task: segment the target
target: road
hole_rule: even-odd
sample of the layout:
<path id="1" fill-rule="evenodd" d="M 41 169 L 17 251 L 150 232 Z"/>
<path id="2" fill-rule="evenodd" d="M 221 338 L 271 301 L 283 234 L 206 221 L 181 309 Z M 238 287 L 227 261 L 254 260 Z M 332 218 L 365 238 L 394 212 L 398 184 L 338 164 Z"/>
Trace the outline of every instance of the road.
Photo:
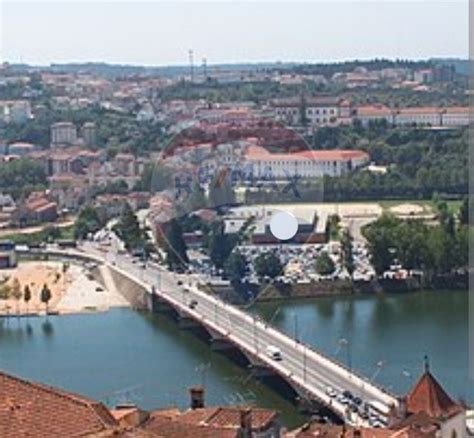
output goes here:
<path id="1" fill-rule="evenodd" d="M 357 414 L 349 411 L 348 407 L 326 393 L 328 387 L 332 388 L 339 394 L 346 390 L 359 397 L 365 402 L 376 401 L 388 407 L 399 403 L 395 397 L 331 359 L 317 352 L 312 348 L 292 338 L 269 325 L 265 322 L 205 292 L 197 287 L 199 280 L 196 275 L 181 275 L 170 272 L 157 264 L 148 263 L 145 269 L 141 262 L 135 261 L 128 255 L 120 254 L 111 247 L 100 248 L 95 244 L 87 244 L 82 249 L 87 252 L 103 258 L 115 268 L 143 283 L 150 291 L 153 286 L 158 294 L 183 315 L 190 317 L 207 327 L 214 335 L 230 342 L 242 350 L 255 364 L 270 368 L 299 390 L 300 395 L 308 395 L 321 401 L 350 423 L 366 427 L 369 423 Z M 281 350 L 282 360 L 277 362 L 268 355 L 266 348 L 271 345 Z M 192 301 L 197 303 L 194 308 L 189 308 Z"/>

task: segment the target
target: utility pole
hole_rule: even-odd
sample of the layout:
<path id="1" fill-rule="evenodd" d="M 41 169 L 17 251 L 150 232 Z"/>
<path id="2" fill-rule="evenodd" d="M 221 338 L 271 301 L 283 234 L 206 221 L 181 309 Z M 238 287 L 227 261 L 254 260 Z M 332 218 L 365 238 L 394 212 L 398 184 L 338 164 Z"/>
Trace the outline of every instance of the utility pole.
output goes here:
<path id="1" fill-rule="evenodd" d="M 206 82 L 208 77 L 207 68 L 207 61 L 206 57 L 203 57 L 202 62 L 203 72 L 204 82 Z"/>
<path id="2" fill-rule="evenodd" d="M 191 48 L 188 52 L 190 68 L 190 80 L 192 84 L 194 81 L 194 53 L 192 49 Z"/>
<path id="3" fill-rule="evenodd" d="M 258 353 L 258 342 L 257 329 L 256 322 L 257 324 L 256 315 L 253 315 L 253 322 L 254 340 L 254 346 L 256 353 L 257 355 Z"/>
<path id="4" fill-rule="evenodd" d="M 298 338 L 298 317 L 296 313 L 294 313 L 294 336 L 295 342 L 297 345 L 299 341 Z"/>
<path id="5" fill-rule="evenodd" d="M 306 384 L 307 370 L 307 349 L 306 344 L 303 344 L 303 379 L 305 384 Z"/>

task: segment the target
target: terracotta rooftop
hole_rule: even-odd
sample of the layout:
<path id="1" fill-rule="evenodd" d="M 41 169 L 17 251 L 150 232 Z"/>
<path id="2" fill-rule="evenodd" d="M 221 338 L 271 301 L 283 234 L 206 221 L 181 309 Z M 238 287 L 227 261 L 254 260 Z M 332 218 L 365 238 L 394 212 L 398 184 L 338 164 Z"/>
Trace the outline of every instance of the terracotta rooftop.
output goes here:
<path id="1" fill-rule="evenodd" d="M 287 434 L 287 438 L 353 438 L 357 437 L 362 438 L 390 438 L 395 432 L 387 429 L 373 428 L 363 428 L 357 429 L 350 427 L 345 427 L 337 425 L 314 423 L 309 423 L 300 428 Z"/>
<path id="2" fill-rule="evenodd" d="M 459 412 L 462 408 L 460 405 L 454 402 L 428 370 L 427 369 L 420 379 L 407 396 L 406 401 L 407 411 L 412 414 L 423 412 L 434 418 L 442 418 L 449 417 Z"/>
<path id="3" fill-rule="evenodd" d="M 319 161 L 346 161 L 354 159 L 369 159 L 369 155 L 365 152 L 358 150 L 311 150 L 289 153 L 272 153 L 260 146 L 251 146 L 247 149 L 246 158 L 250 160 L 282 160 L 289 161 L 287 160 L 296 161 L 310 160 Z"/>
<path id="4" fill-rule="evenodd" d="M 185 422 L 181 420 L 181 415 L 177 417 L 172 417 L 158 413 L 154 413 L 148 421 L 140 427 L 140 430 L 150 434 L 150 436 L 155 436 L 165 438 L 238 438 L 240 433 L 238 429 L 220 426 L 210 427 L 208 425 L 196 424 L 189 422 Z"/>
<path id="5" fill-rule="evenodd" d="M 70 437 L 86 436 L 101 433 L 116 426 L 117 422 L 103 404 L 84 398 L 80 396 L 41 384 L 30 382 L 0 371 L 0 437 L 31 438 Z"/>
<path id="6" fill-rule="evenodd" d="M 208 407 L 210 408 L 205 408 L 190 410 L 183 413 L 180 417 L 180 421 L 192 424 L 197 424 L 221 427 L 239 428 L 241 424 L 242 409 L 249 409 L 250 411 L 251 425 L 253 430 L 262 430 L 270 426 L 277 416 L 276 412 L 271 410 L 252 407 L 253 408 L 239 407 Z"/>

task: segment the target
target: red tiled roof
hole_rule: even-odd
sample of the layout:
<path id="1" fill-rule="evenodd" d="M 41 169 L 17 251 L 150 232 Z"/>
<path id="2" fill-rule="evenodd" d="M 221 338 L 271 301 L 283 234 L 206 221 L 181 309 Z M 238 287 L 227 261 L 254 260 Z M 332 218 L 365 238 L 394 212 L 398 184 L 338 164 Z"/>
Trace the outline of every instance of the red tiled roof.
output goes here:
<path id="1" fill-rule="evenodd" d="M 440 114 L 442 111 L 442 109 L 438 107 L 413 107 L 411 108 L 400 108 L 397 112 L 398 114 L 405 115 L 414 115 L 435 114 Z"/>
<path id="2" fill-rule="evenodd" d="M 90 434 L 100 433 L 116 426 L 117 422 L 103 404 L 89 400 L 80 396 L 44 385 L 31 382 L 0 372 L 0 437 L 31 438 L 72 437 L 86 436 Z"/>
<path id="3" fill-rule="evenodd" d="M 392 114 L 392 110 L 388 107 L 384 105 L 379 104 L 375 104 L 373 105 L 359 106 L 356 110 L 358 116 L 373 116 L 386 117 L 391 115 Z"/>
<path id="4" fill-rule="evenodd" d="M 390 438 L 394 433 L 393 431 L 387 429 L 375 428 L 363 428 L 355 429 L 355 428 L 329 424 L 312 423 L 304 426 L 298 430 L 289 433 L 287 437 L 298 438 L 353 438 L 357 436 L 361 438 Z"/>
<path id="5" fill-rule="evenodd" d="M 459 113 L 467 115 L 470 113 L 470 107 L 445 107 L 444 109 L 445 113 L 450 114 L 457 114 Z"/>
<path id="6" fill-rule="evenodd" d="M 241 425 L 241 419 L 242 411 L 248 409 L 250 414 L 252 429 L 257 430 L 267 429 L 275 419 L 278 414 L 274 411 L 260 408 L 232 407 L 210 407 L 208 408 L 196 409 L 185 412 L 181 415 L 180 420 L 187 423 L 196 424 L 203 424 L 213 426 L 239 428 Z"/>
<path id="7" fill-rule="evenodd" d="M 297 161 L 301 160 L 328 161 L 346 161 L 354 159 L 368 159 L 369 155 L 365 151 L 355 150 L 309 150 L 285 154 L 281 153 L 271 153 L 263 147 L 257 146 L 251 146 L 247 149 L 246 158 L 252 160 L 273 160 L 271 159 L 280 160 L 292 160 Z"/>
<path id="8" fill-rule="evenodd" d="M 406 405 L 408 413 L 415 414 L 423 412 L 434 418 L 438 418 L 449 417 L 459 412 L 462 408 L 459 404 L 455 403 L 428 370 L 426 371 L 417 383 L 406 397 Z"/>
<path id="9" fill-rule="evenodd" d="M 154 434 L 159 437 L 166 438 L 239 438 L 239 430 L 233 428 L 217 427 L 211 427 L 204 425 L 188 423 L 180 420 L 180 416 L 176 418 L 171 418 L 167 416 L 157 415 L 153 415 L 140 429 L 146 432 Z"/>

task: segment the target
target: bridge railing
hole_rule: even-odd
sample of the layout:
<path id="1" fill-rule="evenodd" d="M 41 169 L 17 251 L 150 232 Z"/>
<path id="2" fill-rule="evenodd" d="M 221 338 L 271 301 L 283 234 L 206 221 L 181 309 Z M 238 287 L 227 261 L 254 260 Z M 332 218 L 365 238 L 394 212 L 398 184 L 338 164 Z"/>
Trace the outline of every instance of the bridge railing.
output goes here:
<path id="1" fill-rule="evenodd" d="M 389 391 L 377 382 L 372 381 L 363 375 L 353 368 L 349 368 L 346 364 L 337 358 L 330 356 L 318 349 L 314 346 L 300 340 L 297 341 L 293 338 L 287 333 L 283 333 L 288 337 L 306 348 L 307 350 L 312 351 L 326 360 L 331 362 L 343 369 L 347 372 L 355 376 L 359 379 L 372 386 L 376 388 L 390 397 L 397 399 L 398 397 L 393 393 Z M 278 332 L 282 332 L 282 330 L 269 321 L 261 320 L 262 323 L 270 327 L 274 330 Z"/>

